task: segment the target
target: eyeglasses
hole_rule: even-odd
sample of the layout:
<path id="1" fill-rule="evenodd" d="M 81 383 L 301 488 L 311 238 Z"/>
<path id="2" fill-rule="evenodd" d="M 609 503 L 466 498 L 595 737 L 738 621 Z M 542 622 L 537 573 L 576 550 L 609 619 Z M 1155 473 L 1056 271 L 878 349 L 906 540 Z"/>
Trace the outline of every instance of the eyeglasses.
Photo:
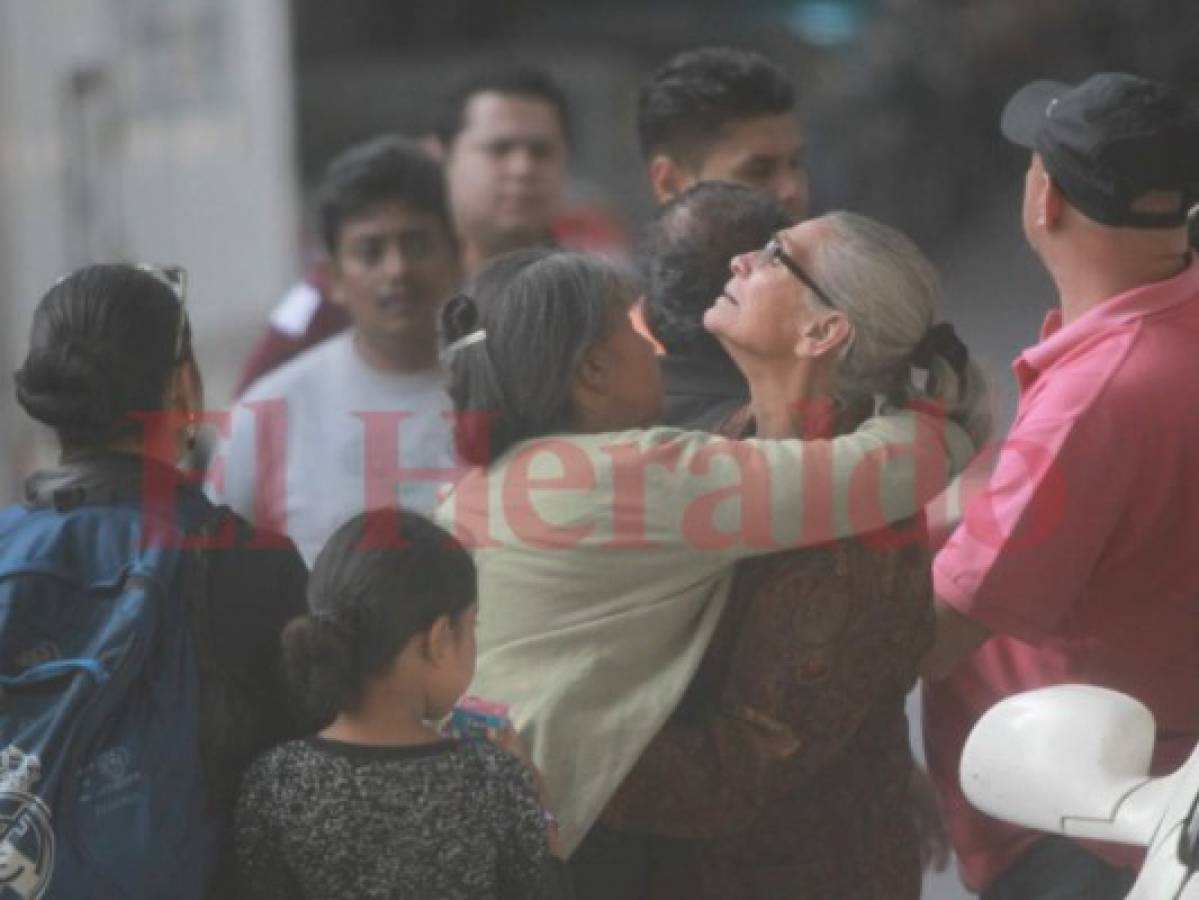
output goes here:
<path id="1" fill-rule="evenodd" d="M 820 288 L 815 282 L 791 256 L 785 251 L 779 238 L 775 236 L 757 253 L 755 261 L 759 266 L 781 262 L 793 276 L 806 286 L 822 301 L 832 309 L 838 309 L 838 306 L 825 291 Z"/>
<path id="2" fill-rule="evenodd" d="M 183 356 L 184 339 L 187 332 L 189 323 L 186 306 L 187 292 L 187 271 L 181 266 L 159 266 L 148 264 L 137 264 L 135 268 L 154 277 L 172 290 L 179 302 L 179 315 L 175 333 L 173 358 L 176 364 L 182 362 Z"/>

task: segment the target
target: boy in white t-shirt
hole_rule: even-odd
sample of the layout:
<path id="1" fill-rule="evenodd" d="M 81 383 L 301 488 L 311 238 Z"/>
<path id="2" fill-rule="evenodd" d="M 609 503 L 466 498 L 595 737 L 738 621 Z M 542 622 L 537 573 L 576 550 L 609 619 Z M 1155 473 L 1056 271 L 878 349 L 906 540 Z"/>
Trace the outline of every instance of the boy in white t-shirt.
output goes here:
<path id="1" fill-rule="evenodd" d="M 226 442 L 209 473 L 208 493 L 258 524 L 288 533 L 310 565 L 326 538 L 345 520 L 366 509 L 396 504 L 421 512 L 432 509 L 439 486 L 453 468 L 451 407 L 438 363 L 437 318 L 441 305 L 460 280 L 459 253 L 449 216 L 440 168 L 415 143 L 390 135 L 350 148 L 332 162 L 317 196 L 317 222 L 330 259 L 330 292 L 353 321 L 350 330 L 308 351 L 252 385 L 237 403 Z"/>

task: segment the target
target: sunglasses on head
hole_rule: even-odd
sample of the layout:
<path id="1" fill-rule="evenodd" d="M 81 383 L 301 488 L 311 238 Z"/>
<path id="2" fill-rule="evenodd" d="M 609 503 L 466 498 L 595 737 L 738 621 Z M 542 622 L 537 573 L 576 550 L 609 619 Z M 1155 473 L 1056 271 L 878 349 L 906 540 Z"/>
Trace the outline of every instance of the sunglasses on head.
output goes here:
<path id="1" fill-rule="evenodd" d="M 179 313 L 174 340 L 173 358 L 177 364 L 182 361 L 183 355 L 184 340 L 189 324 L 186 307 L 187 293 L 187 271 L 181 266 L 158 266 L 150 264 L 137 264 L 133 268 L 151 275 L 171 289 L 179 303 Z"/>

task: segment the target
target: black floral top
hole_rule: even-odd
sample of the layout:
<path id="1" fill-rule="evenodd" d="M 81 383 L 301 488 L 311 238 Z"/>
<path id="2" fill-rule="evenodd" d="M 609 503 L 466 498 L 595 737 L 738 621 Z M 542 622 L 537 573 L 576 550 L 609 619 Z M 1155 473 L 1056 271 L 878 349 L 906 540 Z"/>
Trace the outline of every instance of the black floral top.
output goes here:
<path id="1" fill-rule="evenodd" d="M 367 747 L 311 738 L 282 746 L 256 761 L 247 774 L 238 803 L 236 829 L 240 898 L 259 900 L 325 900 L 336 897 L 458 900 L 496 898 L 534 898 L 554 896 L 550 883 L 554 879 L 541 809 L 523 763 L 484 741 L 447 741 L 411 747 Z"/>

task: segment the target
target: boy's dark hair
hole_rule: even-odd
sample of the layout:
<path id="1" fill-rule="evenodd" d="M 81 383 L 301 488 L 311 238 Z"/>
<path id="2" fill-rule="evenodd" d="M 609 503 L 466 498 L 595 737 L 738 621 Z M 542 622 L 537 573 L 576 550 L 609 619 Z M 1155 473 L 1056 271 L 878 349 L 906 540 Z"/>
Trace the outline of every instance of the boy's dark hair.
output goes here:
<path id="1" fill-rule="evenodd" d="M 190 327 L 178 297 L 164 281 L 132 265 L 110 264 L 84 267 L 59 281 L 44 295 L 35 311 L 26 359 L 15 375 L 17 400 L 31 417 L 52 427 L 65 448 L 99 448 L 123 437 L 140 434 L 144 425 L 131 415 L 163 410 L 168 382 L 177 365 L 192 358 Z M 176 355 L 176 339 L 182 339 Z"/>
<path id="2" fill-rule="evenodd" d="M 783 71 L 768 59 L 754 52 L 727 48 L 706 47 L 680 53 L 657 70 L 641 88 L 638 98 L 637 125 L 642 156 L 647 160 L 659 152 L 692 165 L 697 164 L 727 122 L 790 112 L 795 107 L 795 92 Z"/>
<path id="3" fill-rule="evenodd" d="M 509 66 L 489 68 L 473 72 L 454 85 L 443 101 L 434 132 L 447 149 L 454 141 L 465 126 L 466 106 L 475 95 L 488 92 L 543 101 L 552 106 L 557 113 L 563 136 L 569 146 L 571 139 L 571 115 L 566 95 L 558 83 L 544 70 L 531 66 Z"/>
<path id="4" fill-rule="evenodd" d="M 367 681 L 385 674 L 411 638 L 428 630 L 442 615 L 455 624 L 477 598 L 476 570 L 469 553 L 448 533 L 421 515 L 400 509 L 378 509 L 355 516 L 337 529 L 317 557 L 308 584 L 309 613 L 292 620 L 283 632 L 284 656 L 289 678 L 298 697 L 326 722 L 341 711 L 357 708 Z"/>
<path id="5" fill-rule="evenodd" d="M 718 182 L 702 182 L 682 192 L 658 210 L 647 229 L 645 244 L 640 255 L 645 291 L 646 322 L 653 335 L 671 355 L 727 358 L 723 347 L 703 326 L 703 315 L 719 295 L 730 277 L 730 260 L 736 255 L 763 247 L 773 234 L 794 224 L 787 212 L 769 196 L 740 185 Z"/>
<path id="6" fill-rule="evenodd" d="M 610 333 L 614 314 L 626 312 L 632 291 L 619 269 L 596 255 L 541 249 L 526 249 L 505 254 L 489 262 L 477 275 L 467 294 L 453 298 L 442 312 L 442 332 L 447 345 L 482 330 L 486 337 L 448 353 L 449 392 L 456 408 L 455 443 L 462 458 L 473 465 L 488 465 L 517 442 L 572 428 L 573 420 L 571 389 L 584 352 Z"/>
<path id="7" fill-rule="evenodd" d="M 389 202 L 401 202 L 413 210 L 433 216 L 442 224 L 449 239 L 454 240 L 441 167 L 415 142 L 397 135 L 386 135 L 349 148 L 337 156 L 330 164 L 317 192 L 315 207 L 320 235 L 328 253 L 335 256 L 343 225 L 348 221 Z"/>

